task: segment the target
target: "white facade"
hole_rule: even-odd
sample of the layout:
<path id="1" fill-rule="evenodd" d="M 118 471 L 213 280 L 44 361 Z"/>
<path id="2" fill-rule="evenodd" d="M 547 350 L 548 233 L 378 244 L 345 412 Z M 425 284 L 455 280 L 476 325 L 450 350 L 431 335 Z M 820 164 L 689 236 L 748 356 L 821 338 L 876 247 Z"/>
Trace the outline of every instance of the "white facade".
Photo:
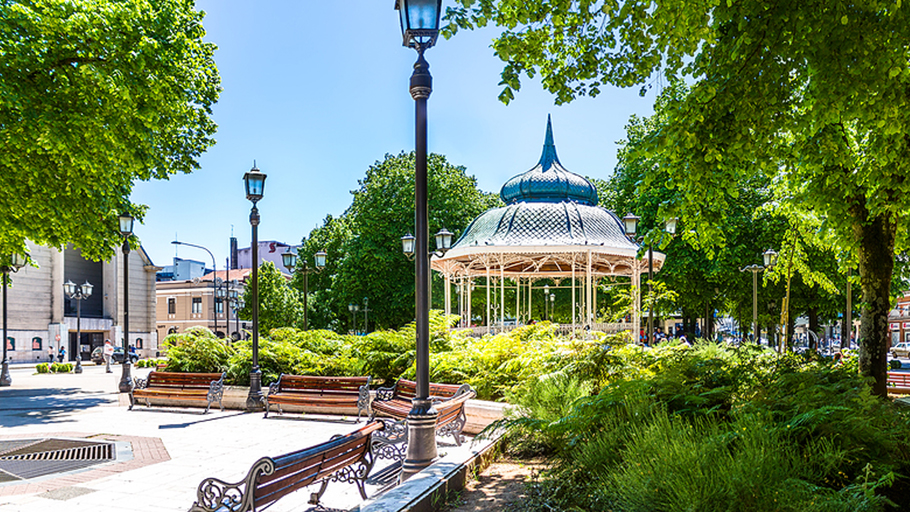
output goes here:
<path id="1" fill-rule="evenodd" d="M 288 244 L 275 241 L 260 241 L 258 244 L 258 262 L 259 266 L 266 261 L 271 261 L 281 272 L 287 272 L 283 266 L 281 253 L 287 252 Z M 249 247 L 238 250 L 238 268 L 252 268 L 252 249 Z"/>

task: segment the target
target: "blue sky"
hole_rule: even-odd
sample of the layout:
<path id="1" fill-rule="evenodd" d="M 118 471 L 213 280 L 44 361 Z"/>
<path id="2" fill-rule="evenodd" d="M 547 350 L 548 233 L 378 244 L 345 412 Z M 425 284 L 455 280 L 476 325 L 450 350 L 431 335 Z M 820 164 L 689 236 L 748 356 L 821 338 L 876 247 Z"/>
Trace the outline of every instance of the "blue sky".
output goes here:
<path id="1" fill-rule="evenodd" d="M 256 159 L 259 168 L 268 175 L 264 198 L 260 203 L 259 239 L 297 243 L 328 215 L 340 216 L 351 203 L 351 194 L 369 166 L 386 155 L 414 149 L 414 104 L 407 87 L 416 53 L 402 46 L 398 18 L 392 0 L 350 2 L 199 0 L 196 7 L 205 12 L 206 39 L 219 45 L 215 56 L 224 89 L 214 109 L 218 141 L 200 160 L 201 168 L 192 174 L 175 176 L 167 181 L 136 183 L 132 200 L 150 207 L 143 223 L 134 228 L 155 265 L 169 265 L 174 255 L 212 263 L 204 251 L 183 247 L 176 253 L 170 242 L 176 238 L 209 248 L 223 269 L 232 230 L 242 247 L 250 245 L 249 202 L 244 198 L 242 177 Z M 624 127 L 631 114 L 651 115 L 655 92 L 639 98 L 637 89 L 605 88 L 598 98 L 583 98 L 559 107 L 537 81 L 527 81 L 509 107 L 498 102 L 501 65 L 489 45 L 498 32 L 495 28 L 458 34 L 426 52 L 435 86 L 429 102 L 429 151 L 442 154 L 477 178 L 481 190 L 498 192 L 505 180 L 534 166 L 539 158 L 548 113 L 552 115 L 555 139 L 561 162 L 573 173 L 608 178 L 616 163 L 616 142 L 624 137 Z"/>

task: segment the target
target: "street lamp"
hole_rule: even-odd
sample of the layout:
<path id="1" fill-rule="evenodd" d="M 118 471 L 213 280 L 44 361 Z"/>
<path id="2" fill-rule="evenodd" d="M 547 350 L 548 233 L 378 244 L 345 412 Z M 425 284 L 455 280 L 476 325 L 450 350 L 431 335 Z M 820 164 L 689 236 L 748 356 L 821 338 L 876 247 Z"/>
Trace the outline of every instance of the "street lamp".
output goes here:
<path id="1" fill-rule="evenodd" d="M 418 55 L 410 81 L 409 91 L 415 102 L 415 216 L 416 244 L 413 251 L 416 255 L 416 299 L 415 303 L 416 335 L 416 390 L 408 420 L 408 442 L 406 458 L 402 467 L 402 481 L 434 462 L 438 455 L 434 430 L 438 414 L 429 399 L 429 265 L 427 199 L 427 101 L 432 91 L 432 78 L 424 54 L 427 49 L 433 46 L 438 35 L 441 6 L 441 0 L 398 0 L 394 8 L 399 10 L 403 45 L 415 49 Z"/>
<path id="2" fill-rule="evenodd" d="M 550 313 L 547 314 L 549 315 L 551 313 L 555 313 L 555 302 L 556 296 L 555 298 L 555 293 L 551 293 L 549 296 L 550 306 Z"/>
<path id="3" fill-rule="evenodd" d="M 750 271 L 753 275 L 753 340 L 756 344 L 760 342 L 757 314 L 757 294 L 758 274 L 771 267 L 776 263 L 777 253 L 770 248 L 763 253 L 763 261 L 764 265 L 753 264 L 740 269 L 741 272 Z"/>
<path id="4" fill-rule="evenodd" d="M 654 344 L 654 299 L 652 290 L 653 268 L 653 244 L 650 240 L 648 243 L 648 290 L 649 306 L 648 329 L 648 344 Z M 630 213 L 623 218 L 624 227 L 626 235 L 634 241 L 643 242 L 645 237 L 635 237 L 640 217 Z M 678 219 L 674 217 L 665 220 L 664 232 L 672 237 L 676 232 L 677 223 Z M 661 235 L 661 242 L 663 239 Z"/>
<path id="5" fill-rule="evenodd" d="M 349 312 L 351 313 L 352 329 L 354 334 L 357 335 L 356 322 L 356 316 L 360 309 L 358 305 L 352 303 L 348 305 Z"/>
<path id="6" fill-rule="evenodd" d="M 124 358 L 122 364 L 122 374 L 119 386 L 120 393 L 127 393 L 132 390 L 131 373 L 131 367 L 129 347 L 129 257 L 130 250 L 129 239 L 133 231 L 133 217 L 126 213 L 119 216 L 120 233 L 124 238 L 122 249 L 124 256 L 124 292 L 123 327 L 123 350 Z"/>
<path id="7" fill-rule="evenodd" d="M 64 285 L 64 293 L 71 299 L 77 301 L 77 332 L 76 355 L 76 366 L 74 372 L 78 374 L 83 372 L 81 361 L 81 306 L 82 300 L 88 299 L 92 294 L 93 286 L 87 280 L 81 287 L 69 280 Z"/>
<path id="8" fill-rule="evenodd" d="M 9 369 L 9 362 L 7 352 L 8 337 L 7 314 L 7 289 L 9 285 L 9 275 L 11 272 L 15 273 L 25 265 L 28 258 L 27 254 L 24 256 L 14 253 L 10 256 L 8 264 L 1 266 L 0 271 L 3 274 L 2 287 L 3 308 L 2 313 L 3 317 L 2 364 L 2 368 L 0 368 L 0 387 L 7 387 L 11 385 L 12 381 Z"/>
<path id="9" fill-rule="evenodd" d="M 204 250 L 209 254 L 213 262 L 213 297 L 212 301 L 213 323 L 213 331 L 217 334 L 217 314 L 215 308 L 215 300 L 217 293 L 218 282 L 216 282 L 217 276 L 217 267 L 215 258 L 210 250 L 203 246 L 181 241 L 175 240 L 170 243 L 177 245 L 181 245 Z"/>
<path id="10" fill-rule="evenodd" d="M 258 201 L 262 199 L 264 192 L 264 183 L 267 176 L 258 169 L 254 161 L 253 168 L 243 176 L 246 196 L 252 203 L 250 218 L 251 229 L 252 305 L 251 303 L 253 328 L 252 339 L 252 366 L 250 374 L 250 388 L 246 405 L 247 409 L 260 409 L 263 398 L 261 388 L 261 374 L 258 358 L 259 341 L 258 322 L 259 303 L 258 298 L 258 227 L 260 220 L 259 212 L 257 206 Z"/>
<path id="11" fill-rule="evenodd" d="M 368 313 L 371 311 L 368 306 L 369 301 L 367 297 L 364 298 L 363 306 L 361 310 L 364 314 L 363 332 L 365 335 L 368 331 Z"/>
<path id="12" fill-rule="evenodd" d="M 296 269 L 297 273 L 302 274 L 304 282 L 303 307 L 304 307 L 304 320 L 303 331 L 308 330 L 308 274 L 312 272 L 320 272 L 325 268 L 327 253 L 323 250 L 318 251 L 314 256 L 315 262 L 315 269 L 308 269 L 306 260 L 300 260 L 300 264 L 298 267 L 298 256 L 289 246 L 286 252 L 282 254 L 282 263 L 288 271 L 293 273 Z"/>

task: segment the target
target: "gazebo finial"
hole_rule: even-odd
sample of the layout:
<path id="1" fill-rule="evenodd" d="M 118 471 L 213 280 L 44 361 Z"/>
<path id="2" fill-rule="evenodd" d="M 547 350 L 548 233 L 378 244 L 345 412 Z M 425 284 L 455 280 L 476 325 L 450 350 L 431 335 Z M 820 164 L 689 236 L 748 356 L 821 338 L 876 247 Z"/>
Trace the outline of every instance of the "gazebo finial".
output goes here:
<path id="1" fill-rule="evenodd" d="M 546 133 L 543 150 L 539 164 L 541 165 L 544 172 L 551 168 L 554 162 L 558 164 L 560 163 L 557 155 L 552 130 L 551 117 L 548 113 Z"/>

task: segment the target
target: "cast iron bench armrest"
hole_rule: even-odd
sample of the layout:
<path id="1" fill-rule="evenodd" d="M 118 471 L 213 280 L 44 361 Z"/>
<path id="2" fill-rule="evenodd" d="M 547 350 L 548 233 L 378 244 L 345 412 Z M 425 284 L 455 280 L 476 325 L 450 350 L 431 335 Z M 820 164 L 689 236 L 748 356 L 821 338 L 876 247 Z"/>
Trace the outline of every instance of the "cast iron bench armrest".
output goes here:
<path id="1" fill-rule="evenodd" d="M 278 407 L 279 414 L 282 414 L 281 403 L 300 404 L 314 407 L 357 406 L 358 410 L 358 423 L 364 410 L 371 414 L 369 385 L 371 381 L 371 376 L 348 377 L 300 376 L 281 373 L 277 381 L 269 386 L 268 393 L 263 396 L 265 407 L 264 418 L 269 416 L 271 402 L 275 403 Z"/>
<path id="2" fill-rule="evenodd" d="M 135 378 L 135 383 L 129 393 L 130 402 L 129 411 L 135 404 L 135 398 L 137 394 L 145 398 L 147 407 L 150 407 L 149 397 L 158 394 L 168 397 L 168 395 L 176 399 L 199 400 L 206 400 L 207 404 L 203 414 L 207 413 L 213 401 L 218 401 L 222 411 L 224 410 L 223 399 L 225 372 L 220 373 L 220 378 L 209 381 L 207 385 L 199 380 L 214 374 L 196 373 L 172 373 L 151 371 L 146 379 Z M 192 382 L 195 378 L 196 382 Z"/>
<path id="3" fill-rule="evenodd" d="M 197 487 L 197 499 L 189 512 L 213 512 L 218 511 L 245 512 L 264 509 L 285 495 L 312 484 L 321 483 L 319 491 L 311 494 L 310 504 L 317 505 L 329 482 L 336 481 L 355 483 L 363 499 L 367 499 L 364 484 L 374 464 L 372 448 L 373 434 L 384 428 L 382 421 L 375 421 L 347 435 L 336 435 L 326 442 L 311 447 L 275 457 L 264 457 L 255 462 L 244 479 L 233 484 L 213 477 L 205 478 Z M 353 447 L 347 452 L 346 447 Z"/>

